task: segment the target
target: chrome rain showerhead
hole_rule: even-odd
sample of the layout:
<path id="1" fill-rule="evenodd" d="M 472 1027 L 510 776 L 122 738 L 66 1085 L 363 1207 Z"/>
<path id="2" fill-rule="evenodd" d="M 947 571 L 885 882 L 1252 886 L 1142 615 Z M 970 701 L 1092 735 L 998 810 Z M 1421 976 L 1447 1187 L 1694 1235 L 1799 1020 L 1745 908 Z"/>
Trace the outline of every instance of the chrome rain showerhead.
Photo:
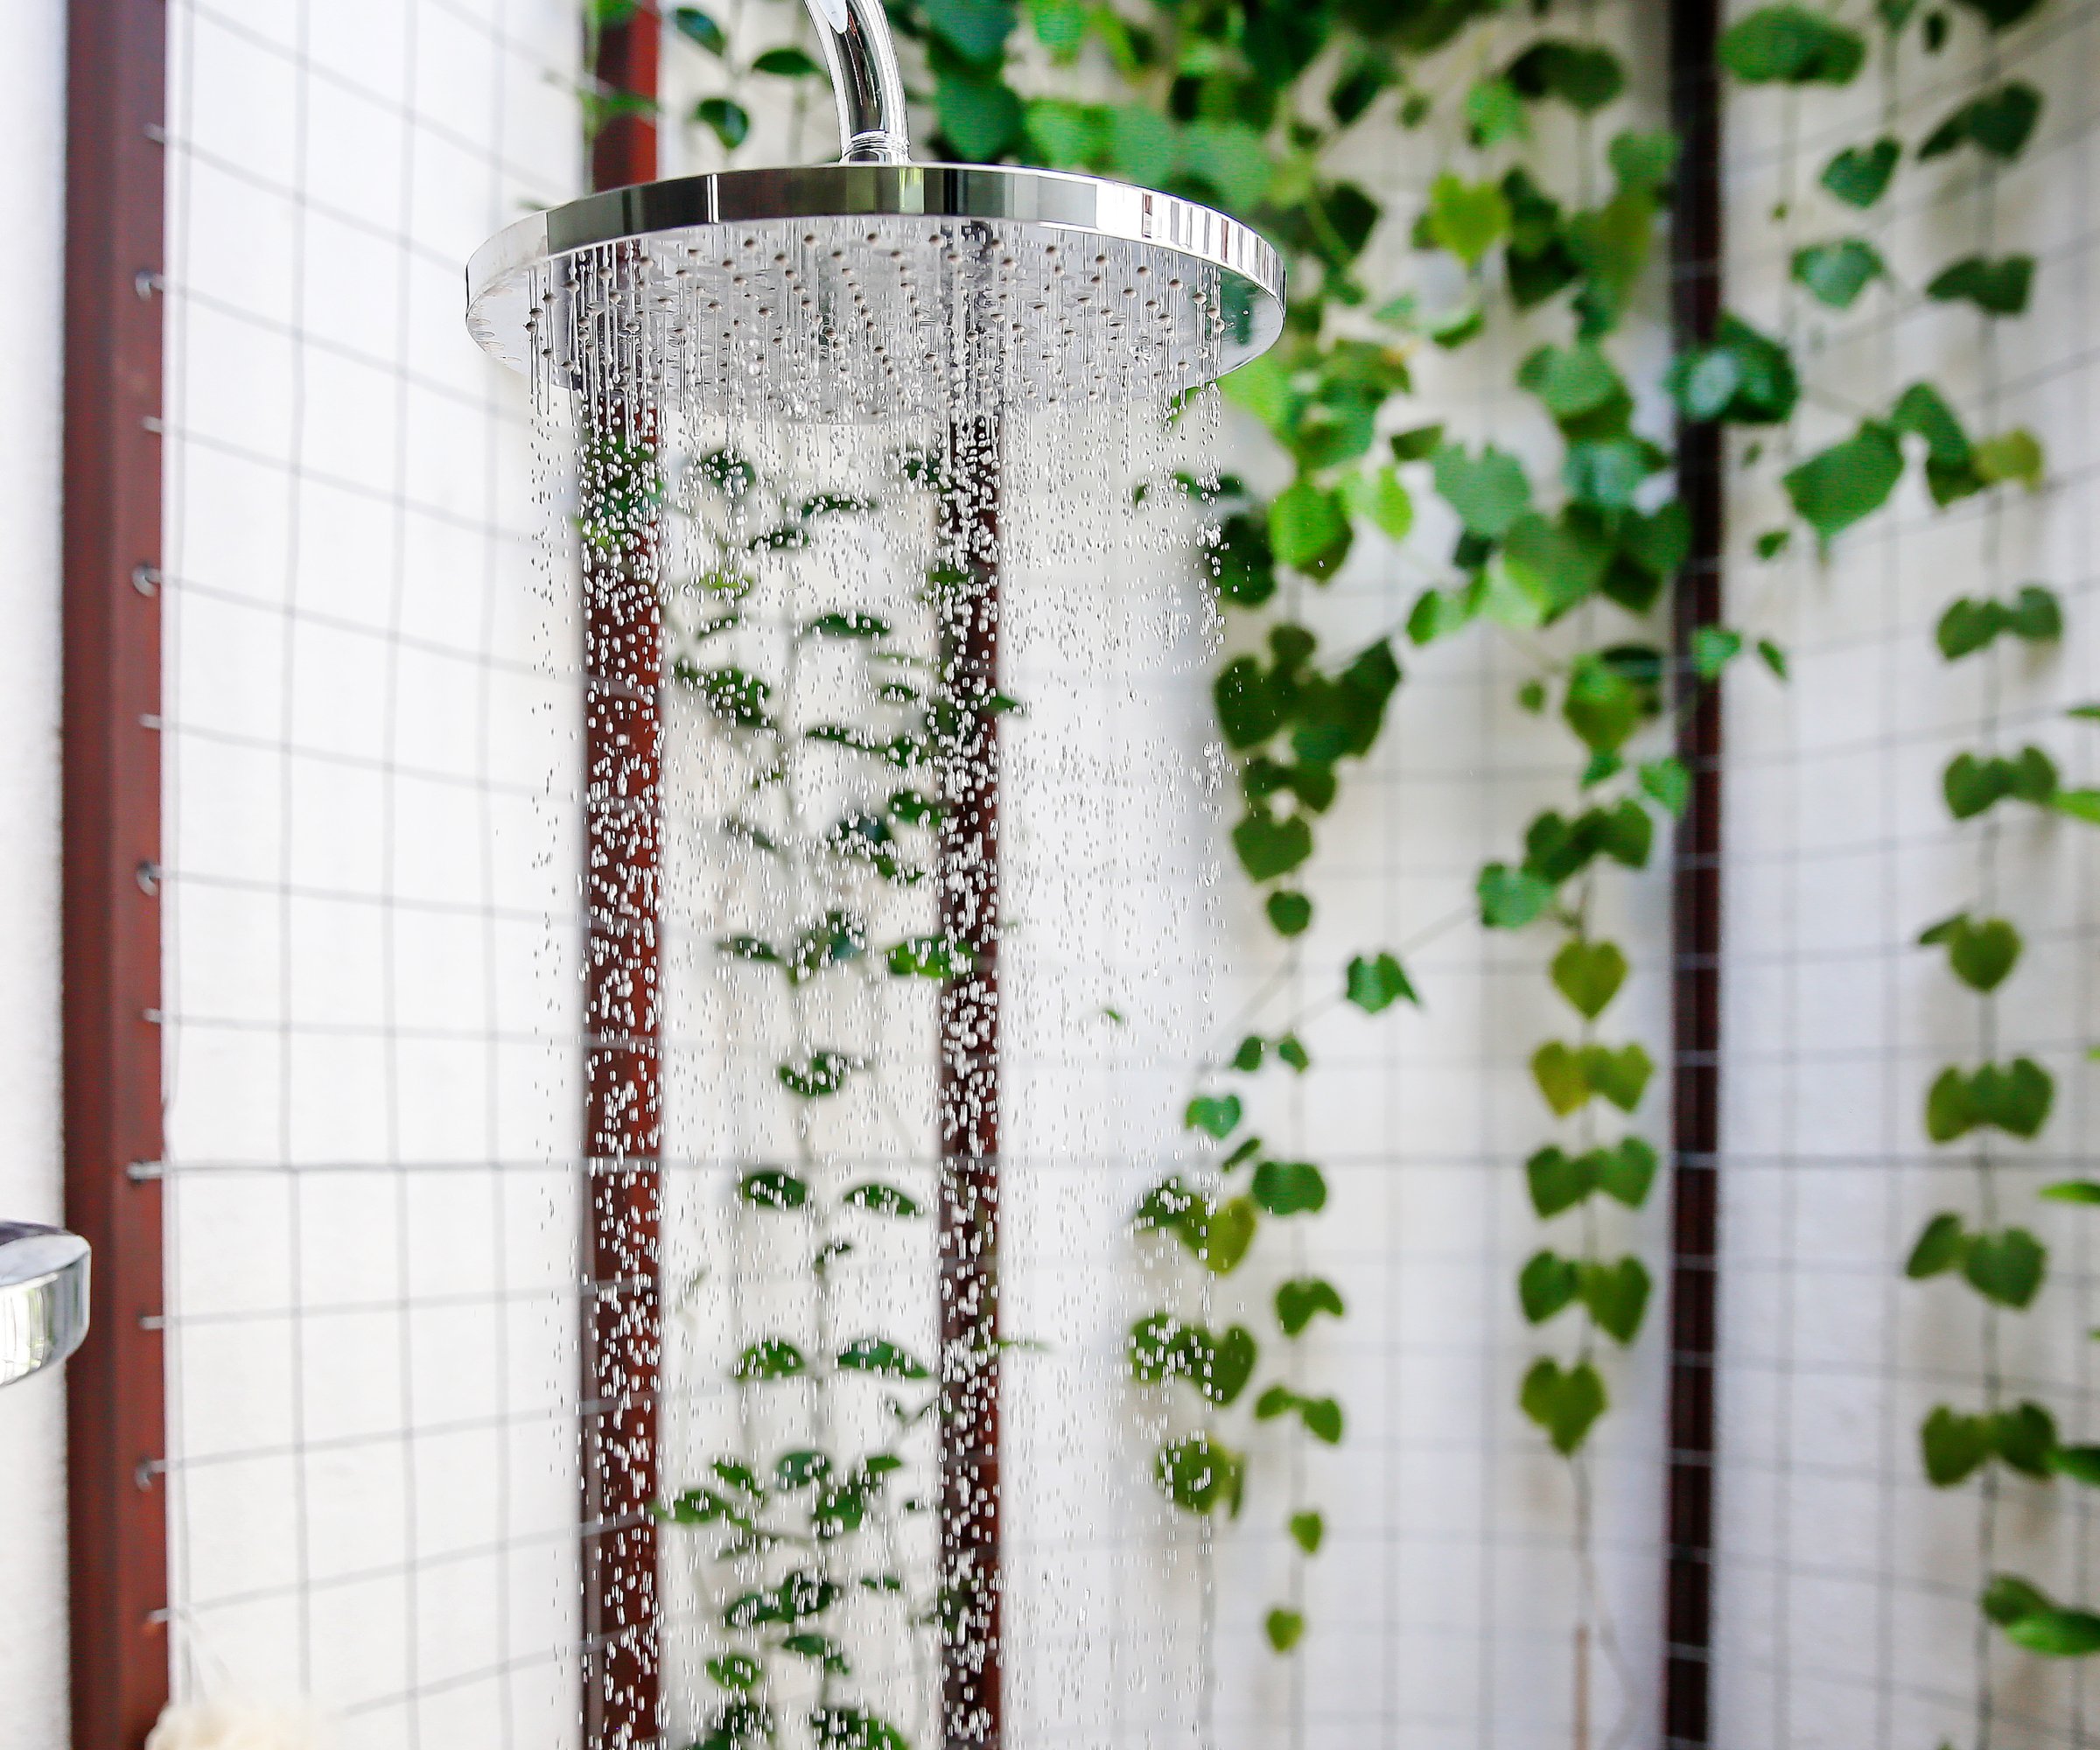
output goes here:
<path id="1" fill-rule="evenodd" d="M 714 172 L 607 191 L 520 220 L 486 242 L 467 267 L 468 326 L 484 349 L 550 388 L 614 395 L 653 381 L 696 406 L 762 407 L 791 419 L 856 420 L 886 416 L 934 402 L 957 382 L 981 412 L 1076 400 L 1124 402 L 1173 393 L 1205 383 L 1264 350 L 1282 328 L 1284 277 L 1278 253 L 1251 228 L 1190 200 L 1107 178 L 1008 166 L 913 164 L 909 157 L 904 98 L 880 0 L 807 0 L 833 75 L 844 154 L 836 164 Z"/>

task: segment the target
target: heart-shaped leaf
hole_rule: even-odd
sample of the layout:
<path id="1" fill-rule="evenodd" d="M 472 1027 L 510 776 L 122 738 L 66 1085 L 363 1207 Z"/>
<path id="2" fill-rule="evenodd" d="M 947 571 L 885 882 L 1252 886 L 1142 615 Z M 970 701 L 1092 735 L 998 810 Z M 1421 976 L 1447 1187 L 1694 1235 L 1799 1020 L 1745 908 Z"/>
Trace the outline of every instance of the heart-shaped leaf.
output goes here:
<path id="1" fill-rule="evenodd" d="M 1611 1150 L 1595 1152 L 1599 1187 L 1630 1209 L 1642 1207 L 1659 1169 L 1659 1158 L 1654 1147 L 1640 1138 L 1628 1136 Z"/>
<path id="2" fill-rule="evenodd" d="M 1545 1432 L 1557 1452 L 1570 1457 L 1581 1446 L 1590 1429 L 1609 1404 L 1602 1379 L 1590 1362 L 1583 1362 L 1565 1371 L 1550 1357 L 1537 1361 L 1526 1375 L 1520 1392 L 1520 1405 L 1525 1415 Z"/>
<path id="3" fill-rule="evenodd" d="M 1306 1625 L 1302 1613 L 1279 1606 L 1270 1611 L 1265 1620 L 1264 1628 L 1267 1637 L 1274 1651 L 1280 1655 L 1289 1653 L 1302 1638 Z"/>
<path id="4" fill-rule="evenodd" d="M 1310 858 L 1314 845 L 1309 823 L 1300 816 L 1280 818 L 1264 811 L 1251 812 L 1233 829 L 1231 836 L 1236 855 L 1250 879 L 1263 883 L 1292 872 Z"/>
<path id="5" fill-rule="evenodd" d="M 1243 1492 L 1244 1462 L 1241 1455 L 1203 1432 L 1183 1435 L 1161 1447 L 1155 1458 L 1155 1479 L 1161 1490 L 1175 1506 L 1193 1514 L 1208 1516 L 1222 1504 L 1236 1517 Z"/>
<path id="6" fill-rule="evenodd" d="M 1906 1264 L 1906 1275 L 1913 1279 L 1925 1279 L 1960 1267 L 1966 1256 L 1970 1242 L 1959 1215 L 1949 1211 L 1934 1215 L 1922 1232 Z"/>
<path id="7" fill-rule="evenodd" d="M 1521 1306 L 1528 1321 L 1535 1325 L 1546 1321 L 1572 1302 L 1578 1292 L 1578 1265 L 1549 1250 L 1540 1250 L 1529 1260 L 1518 1276 L 1518 1289 Z"/>
<path id="8" fill-rule="evenodd" d="M 1638 1258 L 1628 1256 L 1614 1264 L 1585 1264 L 1579 1272 L 1578 1296 L 1598 1326 L 1623 1346 L 1632 1342 L 1642 1323 L 1652 1285 L 1649 1273 Z"/>
<path id="9" fill-rule="evenodd" d="M 1319 1512 L 1310 1510 L 1293 1514 L 1289 1522 L 1290 1532 L 1294 1541 L 1305 1554 L 1312 1555 L 1318 1552 L 1324 1536 L 1324 1519 Z"/>
<path id="10" fill-rule="evenodd" d="M 1600 1152 L 1572 1158 L 1558 1146 L 1550 1145 L 1536 1152 L 1526 1163 L 1527 1183 L 1533 1206 L 1540 1219 L 1550 1219 L 1584 1200 L 1596 1186 Z"/>
<path id="11" fill-rule="evenodd" d="M 1535 920 L 1552 903 L 1556 890 L 1554 884 L 1528 869 L 1514 869 L 1501 864 L 1491 864 L 1483 869 L 1479 878 L 1478 891 L 1482 924 L 1488 928 L 1516 928 Z"/>
<path id="12" fill-rule="evenodd" d="M 1531 1059 L 1532 1074 L 1540 1091 L 1557 1116 L 1566 1116 L 1583 1106 L 1590 1097 L 1591 1089 L 1579 1052 L 1561 1041 L 1550 1041 L 1539 1047 Z"/>
<path id="13" fill-rule="evenodd" d="M 1325 1180 L 1317 1166 L 1306 1162 L 1265 1161 L 1256 1167 L 1251 1187 L 1254 1201 L 1272 1215 L 1281 1216 L 1316 1212 L 1325 1206 L 1327 1194 Z"/>
<path id="14" fill-rule="evenodd" d="M 1997 1304 L 2024 1309 L 2032 1300 L 2044 1279 L 2047 1250 L 2027 1229 L 2011 1227 L 1998 1234 L 1975 1236 L 1968 1242 L 1963 1273 L 1976 1291 Z"/>
<path id="15" fill-rule="evenodd" d="M 1655 1066 L 1642 1046 L 1635 1042 L 1614 1049 L 1594 1045 L 1584 1047 L 1581 1055 L 1581 1072 L 1590 1088 L 1624 1111 L 1631 1113 L 1639 1104 Z"/>
<path id="16" fill-rule="evenodd" d="M 1332 1283 L 1319 1278 L 1294 1278 L 1280 1284 L 1276 1291 L 1275 1305 L 1279 1325 L 1287 1336 L 1296 1337 L 1304 1331 L 1318 1313 L 1324 1312 L 1338 1318 L 1345 1316 L 1346 1309 L 1341 1295 Z"/>
<path id="17" fill-rule="evenodd" d="M 1208 1402 L 1220 1407 L 1230 1404 L 1245 1388 L 1256 1367 L 1259 1349 L 1251 1332 L 1235 1323 L 1210 1341 L 1205 1364 L 1194 1373 L 1194 1382 Z"/>
<path id="18" fill-rule="evenodd" d="M 1238 1124 L 1242 1115 L 1242 1102 L 1236 1095 L 1200 1096 L 1190 1100 L 1185 1113 L 1185 1128 L 1199 1131 L 1222 1141 Z"/>
<path id="19" fill-rule="evenodd" d="M 1942 1404 L 1932 1410 L 1921 1428 L 1921 1446 L 1924 1468 L 1929 1481 L 1936 1487 L 1950 1488 L 1965 1480 L 1989 1458 L 1992 1446 L 1991 1424 L 1987 1418 L 1964 1415 Z"/>
<path id="20" fill-rule="evenodd" d="M 1977 1123 L 1992 1124 L 2015 1137 L 2032 1139 L 2045 1124 L 2053 1102 L 2054 1082 L 2048 1071 L 2030 1058 L 2021 1057 L 2005 1066 L 1984 1064 L 1969 1077 L 1968 1098 Z"/>
<path id="21" fill-rule="evenodd" d="M 1577 938 L 1567 942 L 1555 956 L 1550 970 L 1553 984 L 1585 1018 L 1596 1018 L 1617 994 L 1628 973 L 1628 962 L 1622 950 L 1610 942 L 1588 942 Z"/>
<path id="22" fill-rule="evenodd" d="M 2007 1466 L 2025 1474 L 2042 1480 L 2051 1474 L 2053 1456 L 2058 1446 L 2054 1419 L 2045 1407 L 2028 1400 L 1991 1418 L 1991 1435 L 1993 1450 Z"/>
<path id="23" fill-rule="evenodd" d="M 1230 1273 L 1246 1256 L 1258 1228 L 1258 1214 L 1248 1198 L 1239 1197 L 1227 1200 L 1211 1214 L 1199 1254 L 1211 1273 L 1222 1276 Z"/>
<path id="24" fill-rule="evenodd" d="M 1348 965 L 1345 998 L 1368 1013 L 1376 1014 L 1402 998 L 1418 1004 L 1419 999 L 1399 962 L 1390 954 L 1382 952 L 1374 957 L 1356 956 Z"/>
<path id="25" fill-rule="evenodd" d="M 855 1340 L 840 1352 L 836 1359 L 839 1368 L 899 1379 L 922 1380 L 929 1376 L 926 1367 L 901 1348 L 886 1339 L 870 1336 Z"/>

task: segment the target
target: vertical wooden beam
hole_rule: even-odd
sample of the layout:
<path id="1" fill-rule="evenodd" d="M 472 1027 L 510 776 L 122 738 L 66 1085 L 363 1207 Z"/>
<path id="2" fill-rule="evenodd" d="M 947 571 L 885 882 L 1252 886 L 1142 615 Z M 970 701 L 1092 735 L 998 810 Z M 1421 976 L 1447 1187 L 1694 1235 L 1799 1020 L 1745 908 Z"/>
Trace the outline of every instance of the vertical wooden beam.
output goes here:
<path id="1" fill-rule="evenodd" d="M 941 1303 L 940 1504 L 942 1661 L 942 1726 L 944 1750 L 998 1750 L 1003 1732 L 998 1280 L 1000 1104 L 998 939 L 1000 766 L 995 699 L 999 677 L 1001 419 L 967 411 L 951 421 L 941 520 L 941 561 L 956 570 L 943 627 L 946 693 L 957 710 L 953 745 L 948 747 L 938 859 L 942 931 L 970 950 L 971 970 L 943 983 L 940 1007 L 940 1114 L 942 1167 L 938 1238 Z"/>
<path id="2" fill-rule="evenodd" d="M 162 1203 L 158 1179 L 128 1169 L 158 1161 L 162 1150 L 160 861 L 161 535 L 165 22 L 164 0 L 73 0 L 70 7 L 64 362 L 62 833 L 63 1098 L 66 1222 L 93 1246 L 92 1334 L 67 1369 L 72 1733 L 74 1750 L 138 1750 L 168 1697 L 166 1513 L 158 1462 L 166 1449 L 162 1336 L 146 1322 L 163 1310 Z"/>
<path id="3" fill-rule="evenodd" d="M 584 554 L 586 970 L 585 1155 L 587 1163 L 584 1260 L 589 1287 L 584 1334 L 580 1454 L 583 1486 L 584 1721 L 589 1750 L 640 1750 L 662 1742 L 657 1532 L 648 1510 L 658 1497 L 658 1403 L 662 1379 L 660 886 L 662 638 L 652 529 L 635 528 L 620 552 Z M 655 115 L 661 24 L 651 8 L 598 35 L 594 68 L 600 100 L 613 104 L 589 149 L 593 190 L 651 180 L 658 174 Z M 618 401 L 592 411 L 593 437 L 578 466 L 603 488 L 655 464 L 654 424 Z"/>
<path id="4" fill-rule="evenodd" d="M 1677 752 L 1691 776 L 1690 799 L 1673 843 L 1673 972 L 1672 1183 L 1662 1743 L 1671 1750 L 1702 1750 L 1710 1743 L 1720 1090 L 1723 719 L 1718 681 L 1706 685 L 1681 722 Z M 1681 145 L 1673 212 L 1671 254 L 1674 330 L 1679 347 L 1711 341 L 1721 311 L 1723 230 L 1720 94 L 1715 54 L 1719 26 L 1718 0 L 1670 0 L 1672 115 Z M 1719 424 L 1681 424 L 1677 435 L 1679 492 L 1690 517 L 1690 551 L 1673 598 L 1675 673 L 1680 688 L 1694 685 L 1690 644 L 1697 632 L 1724 621 L 1725 450 Z"/>

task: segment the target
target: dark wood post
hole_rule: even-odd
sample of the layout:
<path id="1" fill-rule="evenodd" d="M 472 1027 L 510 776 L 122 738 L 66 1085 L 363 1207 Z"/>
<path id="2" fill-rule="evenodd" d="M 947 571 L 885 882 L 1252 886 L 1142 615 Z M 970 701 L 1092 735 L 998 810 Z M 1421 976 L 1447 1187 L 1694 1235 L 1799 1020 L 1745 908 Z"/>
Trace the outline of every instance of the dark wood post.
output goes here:
<path id="1" fill-rule="evenodd" d="M 93 1246 L 91 1334 L 67 1368 L 72 1735 L 74 1750 L 138 1750 L 169 1695 L 166 1515 L 161 1466 L 166 1436 L 162 1334 L 148 1324 L 163 1312 L 160 879 L 160 612 L 165 21 L 164 0 L 72 0 L 70 18 L 64 365 L 62 843 L 63 1097 L 66 1222 Z"/>
<path id="2" fill-rule="evenodd" d="M 658 1497 L 658 1412 L 662 1371 L 660 1260 L 662 1110 L 659 957 L 662 639 L 652 532 L 644 514 L 608 548 L 583 552 L 585 825 L 585 1298 L 580 1440 L 583 1488 L 584 1724 L 589 1750 L 638 1750 L 659 1745 L 662 1729 L 657 1536 L 648 1509 Z M 594 68 L 600 100 L 634 99 L 609 104 L 589 153 L 593 190 L 654 179 L 657 163 L 656 95 L 661 24 L 651 8 L 598 34 Z M 635 430 L 615 405 L 597 409 L 579 464 L 588 486 L 619 492 L 654 465 L 655 432 L 646 411 Z"/>
<path id="3" fill-rule="evenodd" d="M 1704 1750 L 1710 1741 L 1718 1190 L 1723 718 L 1718 681 L 1706 686 L 1680 724 L 1677 753 L 1691 775 L 1690 800 L 1673 842 L 1673 975 L 1672 1180 L 1662 1740 L 1669 1750 Z M 1671 0 L 1672 114 L 1681 146 L 1671 229 L 1673 318 L 1679 346 L 1711 341 L 1721 311 L 1722 234 L 1720 97 L 1715 53 L 1719 24 L 1718 0 Z M 1680 689 L 1691 684 L 1693 634 L 1724 621 L 1725 443 L 1719 424 L 1681 424 L 1678 433 L 1678 489 L 1690 517 L 1690 551 L 1674 597 L 1674 669 Z"/>
<path id="4" fill-rule="evenodd" d="M 943 932 L 971 951 L 971 970 L 943 983 L 940 1007 L 940 1113 L 942 1172 L 939 1227 L 941 1355 L 942 1729 L 946 1750 L 994 1750 L 1002 1741 L 998 1289 L 1000 1102 L 998 940 L 999 901 L 998 694 L 1000 593 L 1000 420 L 996 414 L 952 419 L 942 506 L 942 562 L 952 570 L 943 629 L 947 699 L 958 709 L 948 746 L 938 865 Z"/>

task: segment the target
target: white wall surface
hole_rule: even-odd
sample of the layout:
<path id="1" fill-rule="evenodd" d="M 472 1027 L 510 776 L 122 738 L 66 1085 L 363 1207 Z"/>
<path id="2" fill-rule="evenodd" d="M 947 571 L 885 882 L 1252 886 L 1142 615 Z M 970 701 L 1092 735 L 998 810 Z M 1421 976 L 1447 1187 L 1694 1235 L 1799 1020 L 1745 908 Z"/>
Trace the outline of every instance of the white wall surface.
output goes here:
<path id="1" fill-rule="evenodd" d="M 55 0 L 0 8 L 0 234 L 9 237 L 12 270 L 0 279 L 0 324 L 16 340 L 0 406 L 0 988 L 8 997 L 0 1008 L 0 1217 L 56 1222 L 62 1214 L 60 1131 L 59 969 L 60 475 L 63 204 L 65 8 Z M 66 1740 L 63 1376 L 50 1371 L 0 1393 L 0 1750 L 52 1750 Z"/>

